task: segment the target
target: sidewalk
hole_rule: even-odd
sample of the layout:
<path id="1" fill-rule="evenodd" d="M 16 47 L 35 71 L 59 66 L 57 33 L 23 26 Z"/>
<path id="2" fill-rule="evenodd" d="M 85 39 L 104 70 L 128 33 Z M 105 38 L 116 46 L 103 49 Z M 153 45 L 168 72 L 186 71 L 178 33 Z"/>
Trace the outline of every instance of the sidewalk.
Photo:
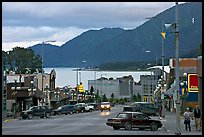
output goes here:
<path id="1" fill-rule="evenodd" d="M 175 112 L 165 111 L 165 118 L 163 118 L 161 119 L 164 125 L 164 127 L 165 131 L 172 135 L 175 135 L 176 129 L 176 114 Z M 191 120 L 191 131 L 186 131 L 185 129 L 184 120 L 183 116 L 180 116 L 180 127 L 181 135 L 202 135 L 202 131 L 196 131 L 194 120 Z"/>

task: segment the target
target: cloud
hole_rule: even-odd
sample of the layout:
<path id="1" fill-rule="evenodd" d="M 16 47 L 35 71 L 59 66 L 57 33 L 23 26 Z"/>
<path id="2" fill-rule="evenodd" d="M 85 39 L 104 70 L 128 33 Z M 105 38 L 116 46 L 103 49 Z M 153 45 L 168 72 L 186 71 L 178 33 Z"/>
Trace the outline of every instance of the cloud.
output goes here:
<path id="1" fill-rule="evenodd" d="M 35 45 L 35 44 L 42 43 L 42 41 L 51 40 L 56 40 L 56 42 L 51 44 L 60 46 L 63 44 L 84 32 L 88 30 L 89 29 L 83 29 L 75 27 L 58 28 L 51 27 L 47 26 L 39 27 L 34 27 L 26 26 L 28 27 L 19 26 L 21 27 L 16 26 L 13 26 L 9 27 L 2 27 L 2 47 L 4 51 L 8 51 L 17 46 L 27 48 L 27 47 Z M 93 28 L 91 29 L 95 29 L 97 28 Z"/>
<path id="2" fill-rule="evenodd" d="M 13 47 L 8 45 L 9 42 L 11 46 L 12 45 L 28 45 L 28 43 L 37 42 L 48 40 L 54 40 L 58 41 L 58 44 L 63 43 L 63 44 L 84 32 L 90 29 L 98 29 L 106 27 L 118 27 L 130 29 L 136 28 L 147 20 L 144 18 L 155 16 L 161 12 L 175 5 L 174 2 L 2 2 L 2 35 L 3 49 L 7 49 Z M 19 41 L 19 44 L 15 43 Z M 4 47 L 7 45 L 8 47 Z"/>
<path id="3" fill-rule="evenodd" d="M 134 28 L 141 24 L 136 24 L 137 26 L 130 24 L 134 24 L 139 20 L 144 20 L 145 17 L 153 16 L 157 14 L 163 10 L 174 5 L 173 1 L 169 3 L 165 2 L 160 3 L 154 2 L 7 2 L 3 2 L 3 26 L 12 25 L 17 25 L 22 26 L 26 25 L 37 26 L 47 26 L 60 27 L 75 26 L 80 28 L 101 27 L 130 27 Z"/>

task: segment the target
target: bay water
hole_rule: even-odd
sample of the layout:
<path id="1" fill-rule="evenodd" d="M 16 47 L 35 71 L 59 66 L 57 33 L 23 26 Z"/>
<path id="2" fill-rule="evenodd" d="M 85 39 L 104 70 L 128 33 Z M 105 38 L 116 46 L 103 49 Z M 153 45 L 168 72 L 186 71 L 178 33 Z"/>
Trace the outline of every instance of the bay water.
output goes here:
<path id="1" fill-rule="evenodd" d="M 103 71 L 85 70 L 78 70 L 78 80 L 77 79 L 77 70 L 76 72 L 75 68 L 69 68 L 58 67 L 54 68 L 44 68 L 45 73 L 50 73 L 52 69 L 54 69 L 56 73 L 56 80 L 55 87 L 66 87 L 64 86 L 76 87 L 78 81 L 78 85 L 81 81 L 84 86 L 84 90 L 88 90 L 88 80 L 95 80 L 100 78 L 103 77 L 117 79 L 115 78 L 120 78 L 124 76 L 127 76 L 132 75 L 132 78 L 133 76 L 135 82 L 139 82 L 140 80 L 140 75 L 151 75 L 151 72 L 149 71 Z"/>

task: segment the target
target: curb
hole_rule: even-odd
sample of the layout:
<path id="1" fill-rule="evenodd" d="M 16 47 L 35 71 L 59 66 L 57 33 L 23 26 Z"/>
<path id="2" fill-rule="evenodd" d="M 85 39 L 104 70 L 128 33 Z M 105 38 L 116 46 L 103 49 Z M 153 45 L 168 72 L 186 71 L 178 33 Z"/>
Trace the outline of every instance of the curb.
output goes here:
<path id="1" fill-rule="evenodd" d="M 168 133 L 171 131 L 167 129 L 165 125 L 163 125 L 163 129 Z"/>

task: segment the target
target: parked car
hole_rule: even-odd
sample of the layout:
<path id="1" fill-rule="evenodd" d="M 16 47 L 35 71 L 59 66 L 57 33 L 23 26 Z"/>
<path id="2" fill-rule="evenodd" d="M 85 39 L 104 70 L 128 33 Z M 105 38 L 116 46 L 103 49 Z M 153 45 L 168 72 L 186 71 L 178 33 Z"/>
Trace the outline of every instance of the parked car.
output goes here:
<path id="1" fill-rule="evenodd" d="M 113 118 L 108 119 L 106 123 L 106 125 L 113 127 L 114 130 L 117 130 L 121 128 L 125 128 L 125 130 L 131 130 L 133 128 L 139 128 L 141 130 L 148 129 L 152 129 L 150 130 L 155 131 L 162 127 L 163 125 L 160 120 L 151 119 L 149 116 L 143 113 L 139 112 L 120 112 Z"/>
<path id="2" fill-rule="evenodd" d="M 31 119 L 35 116 L 37 116 L 41 118 L 47 117 L 45 118 L 50 118 L 51 115 L 53 111 L 52 108 L 47 107 L 49 106 L 32 106 L 34 107 L 30 107 L 29 110 L 24 111 L 20 112 L 22 113 L 20 114 L 23 119 L 27 119 L 25 118 Z"/>
<path id="3" fill-rule="evenodd" d="M 77 103 L 80 104 L 84 107 L 85 107 L 85 111 L 88 112 L 92 112 L 94 110 L 94 106 L 91 105 L 86 103 Z"/>
<path id="4" fill-rule="evenodd" d="M 77 108 L 80 110 L 78 111 L 82 113 L 86 111 L 85 106 L 84 106 L 81 104 L 77 103 L 76 105 L 75 103 L 76 108 Z"/>
<path id="5" fill-rule="evenodd" d="M 58 109 L 53 110 L 53 115 L 59 115 L 63 114 L 67 115 L 68 114 L 72 115 L 72 114 L 77 112 L 75 106 L 73 105 L 63 105 L 63 106 L 56 108 Z"/>
<path id="6" fill-rule="evenodd" d="M 104 110 L 109 110 L 110 112 L 111 108 L 110 102 L 101 102 L 100 108 L 101 112 Z"/>
<path id="7" fill-rule="evenodd" d="M 14 113 L 10 111 L 7 111 L 7 117 L 14 117 Z"/>
<path id="8" fill-rule="evenodd" d="M 159 107 L 155 106 L 154 103 L 148 102 L 136 102 L 132 103 L 132 104 L 128 106 L 124 106 L 123 109 L 123 111 L 137 112 L 141 112 L 146 114 L 149 115 L 159 115 Z"/>
<path id="9" fill-rule="evenodd" d="M 89 103 L 90 106 L 91 104 L 94 108 L 94 110 L 100 110 L 100 104 L 98 103 Z"/>

